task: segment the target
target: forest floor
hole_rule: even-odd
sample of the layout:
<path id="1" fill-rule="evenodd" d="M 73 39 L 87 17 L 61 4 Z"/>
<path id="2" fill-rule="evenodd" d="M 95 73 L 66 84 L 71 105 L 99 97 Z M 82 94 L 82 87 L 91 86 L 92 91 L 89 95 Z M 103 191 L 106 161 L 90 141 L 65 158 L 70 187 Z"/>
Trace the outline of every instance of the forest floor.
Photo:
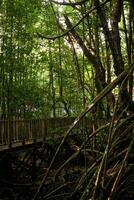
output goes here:
<path id="1" fill-rule="evenodd" d="M 4 154 L 0 159 L 0 200 L 58 200 L 90 200 L 88 199 L 97 200 L 134 200 L 134 139 L 133 134 L 134 114 L 123 119 L 112 121 L 102 125 L 92 132 L 92 130 L 81 128 L 73 130 L 67 138 L 61 134 L 60 136 L 56 137 L 53 136 L 46 139 L 40 147 L 31 148 L 26 151 L 19 153 L 17 152 Z"/>
<path id="2" fill-rule="evenodd" d="M 12 200 L 28 200 L 33 199 L 34 195 L 39 187 L 41 181 L 48 169 L 51 161 L 61 141 L 62 137 L 55 137 L 54 140 L 50 137 L 49 139 L 45 141 L 41 147 L 33 148 L 23 152 L 17 151 L 19 152 L 8 153 L 4 154 L 1 158 L 0 163 L 0 183 L 1 187 L 0 192 L 0 199 L 7 200 L 7 199 Z M 66 199 L 66 193 L 71 193 L 76 184 L 76 181 L 81 174 L 85 166 L 86 161 L 83 153 L 65 168 L 62 171 L 62 172 L 54 182 L 53 178 L 58 168 L 72 155 L 77 151 L 78 146 L 73 144 L 77 142 L 72 139 L 68 142 L 66 141 L 63 146 L 55 163 L 50 172 L 50 174 L 46 182 L 43 187 L 43 195 L 48 197 L 47 199 Z M 80 145 L 82 141 L 74 133 L 73 137 Z M 49 197 L 52 191 L 52 195 L 56 195 L 58 193 L 58 197 Z M 60 188 L 56 191 L 54 191 L 58 186 Z"/>

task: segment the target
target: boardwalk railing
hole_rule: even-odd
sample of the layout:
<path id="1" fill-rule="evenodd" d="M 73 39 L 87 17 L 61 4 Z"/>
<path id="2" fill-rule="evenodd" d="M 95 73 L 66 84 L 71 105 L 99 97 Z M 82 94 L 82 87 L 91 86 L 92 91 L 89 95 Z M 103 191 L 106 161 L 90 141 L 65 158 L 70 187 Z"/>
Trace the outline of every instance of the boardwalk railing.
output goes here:
<path id="1" fill-rule="evenodd" d="M 0 144 L 4 145 L 7 144 L 11 145 L 9 144 L 16 142 L 20 142 L 20 141 L 24 142 L 24 141 L 36 139 L 46 137 L 47 130 L 46 127 L 46 120 L 0 120 Z"/>
<path id="2" fill-rule="evenodd" d="M 42 138 L 42 139 L 46 138 L 47 134 L 52 130 L 56 130 L 58 128 L 62 128 L 66 127 L 67 128 L 72 124 L 75 119 L 76 118 L 70 117 L 72 118 L 59 118 L 41 119 L 23 120 L 0 120 L 0 145 L 7 145 L 11 146 L 12 143 L 23 142 L 27 141 L 34 140 Z M 89 123 L 89 119 L 85 118 L 84 123 L 85 123 L 87 127 Z M 81 121 L 78 126 L 83 126 L 83 121 Z"/>

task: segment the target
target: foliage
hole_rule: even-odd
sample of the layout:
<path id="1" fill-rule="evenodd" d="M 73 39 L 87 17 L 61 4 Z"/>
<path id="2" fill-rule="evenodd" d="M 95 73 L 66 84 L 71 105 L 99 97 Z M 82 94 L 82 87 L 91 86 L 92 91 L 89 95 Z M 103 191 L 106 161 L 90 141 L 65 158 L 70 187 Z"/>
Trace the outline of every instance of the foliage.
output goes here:
<path id="1" fill-rule="evenodd" d="M 134 40 L 133 36 L 134 30 L 134 2 L 122 0 L 112 1 L 89 0 L 89 1 L 67 1 L 29 0 L 4 0 L 0 2 L 0 97 L 0 115 L 1 119 L 29 118 L 36 118 L 70 116 L 78 116 L 74 122 L 67 131 L 61 142 L 57 147 L 56 153 L 51 158 L 50 164 L 39 186 L 34 198 L 36 200 L 41 193 L 44 195 L 42 199 L 51 199 L 56 197 L 63 199 L 62 192 L 62 188 L 66 191 L 65 198 L 84 200 L 89 199 L 95 200 L 98 199 L 108 200 L 121 199 L 133 199 L 134 176 L 133 171 L 133 145 L 134 141 L 133 132 L 134 117 L 133 86 Z M 90 129 L 83 127 L 77 129 L 76 125 L 82 120 L 87 113 L 93 125 Z M 80 132 L 80 142 L 76 141 L 72 131 Z M 51 168 L 60 152 L 63 159 L 57 161 L 55 169 Z M 67 189 L 71 178 L 71 184 L 74 176 L 74 187 Z M 46 185 L 51 181 L 51 186 L 46 193 Z M 78 161 L 75 164 L 75 171 L 72 167 L 72 160 Z M 50 169 L 54 170 L 52 176 Z M 63 156 L 64 152 L 67 157 Z"/>

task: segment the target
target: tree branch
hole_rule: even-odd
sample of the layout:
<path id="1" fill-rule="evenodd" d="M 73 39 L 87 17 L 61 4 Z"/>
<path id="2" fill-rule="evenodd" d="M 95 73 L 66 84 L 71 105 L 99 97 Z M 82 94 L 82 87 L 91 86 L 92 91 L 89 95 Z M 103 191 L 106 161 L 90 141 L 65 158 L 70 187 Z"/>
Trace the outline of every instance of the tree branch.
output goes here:
<path id="1" fill-rule="evenodd" d="M 124 67 L 123 67 L 124 65 L 122 56 L 121 51 L 121 45 L 120 40 L 121 40 L 119 31 L 119 27 L 118 23 L 120 22 L 122 9 L 123 7 L 123 0 L 117 0 L 115 4 L 114 3 L 113 8 L 111 20 L 112 24 L 111 22 L 112 28 L 112 37 L 113 41 L 116 54 L 118 66 L 119 67 L 115 66 L 116 69 L 115 70 L 117 71 L 121 69 L 122 71 Z M 115 65 L 117 65 L 116 62 Z"/>
<path id="2" fill-rule="evenodd" d="M 109 44 L 112 54 L 114 62 L 115 75 L 116 73 L 117 77 L 123 70 L 122 62 L 119 61 L 122 59 L 120 59 L 118 55 L 119 55 L 118 50 L 115 45 L 116 45 L 116 42 L 114 40 L 113 35 L 109 29 L 108 24 L 106 19 L 105 14 L 101 7 L 100 1 L 98 0 L 94 0 L 94 4 L 96 7 L 97 13 L 99 17 L 101 24 L 102 25 L 105 37 Z M 115 11 L 114 11 L 117 15 L 118 9 L 119 11 L 119 6 L 121 6 L 121 1 L 123 0 L 117 0 L 119 1 Z M 118 16 L 118 21 L 120 18 L 120 16 Z"/>
<path id="3" fill-rule="evenodd" d="M 74 6 L 81 5 L 88 1 L 89 0 L 82 0 L 79 2 L 67 2 L 63 1 L 65 2 L 60 2 L 53 0 L 50 1 L 58 5 L 70 6 Z"/>
<path id="4" fill-rule="evenodd" d="M 89 11 L 85 13 L 79 21 L 73 26 L 62 34 L 57 36 L 52 36 L 54 37 L 50 36 L 44 36 L 41 34 L 37 32 L 37 36 L 43 39 L 55 40 L 56 39 L 66 36 L 67 34 L 78 26 L 90 13 L 97 9 L 97 7 L 92 8 L 90 11 Z M 99 5 L 99 7 L 104 5 L 108 2 L 112 0 L 106 0 L 105 2 Z"/>

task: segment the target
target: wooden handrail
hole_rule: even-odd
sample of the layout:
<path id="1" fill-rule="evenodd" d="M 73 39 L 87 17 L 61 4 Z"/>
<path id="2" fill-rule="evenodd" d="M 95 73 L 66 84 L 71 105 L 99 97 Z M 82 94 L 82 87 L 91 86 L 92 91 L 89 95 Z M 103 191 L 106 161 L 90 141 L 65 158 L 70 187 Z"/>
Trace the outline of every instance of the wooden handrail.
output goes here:
<path id="1" fill-rule="evenodd" d="M 25 119 L 7 120 L 0 120 L 0 145 L 7 145 L 10 147 L 12 143 L 18 142 L 22 142 L 25 143 L 25 141 L 31 140 L 35 140 L 41 138 L 46 138 L 47 135 L 50 130 L 54 130 L 58 128 L 62 128 L 67 127 L 73 123 L 75 119 L 74 117 L 69 117 L 71 118 L 58 118 L 40 119 Z M 84 121 L 79 122 L 79 126 L 83 126 L 83 123 L 87 126 L 91 127 L 90 124 L 91 124 L 89 119 L 85 117 Z"/>

